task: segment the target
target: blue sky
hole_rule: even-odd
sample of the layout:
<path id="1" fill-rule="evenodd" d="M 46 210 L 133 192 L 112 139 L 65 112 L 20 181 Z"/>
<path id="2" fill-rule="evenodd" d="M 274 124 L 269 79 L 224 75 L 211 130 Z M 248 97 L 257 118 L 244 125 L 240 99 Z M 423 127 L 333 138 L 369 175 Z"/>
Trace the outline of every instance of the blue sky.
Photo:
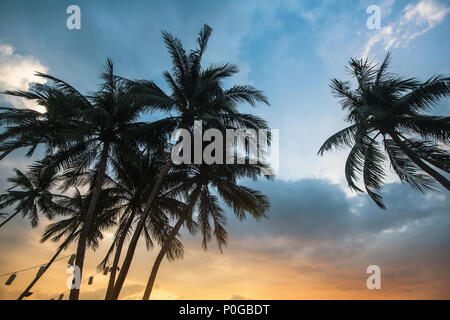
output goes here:
<path id="1" fill-rule="evenodd" d="M 350 57 L 360 57 L 363 53 L 380 61 L 386 53 L 387 44 L 393 39 L 398 39 L 389 49 L 393 52 L 393 72 L 425 79 L 436 73 L 450 73 L 449 57 L 450 45 L 446 39 L 450 29 L 445 2 L 439 0 L 416 2 L 386 0 L 377 2 L 369 1 L 323 1 L 319 3 L 312 1 L 258 1 L 128 1 L 125 6 L 122 1 L 41 1 L 37 2 L 3 1 L 0 25 L 0 44 L 14 47 L 14 54 L 35 59 L 52 74 L 64 79 L 84 92 L 95 89 L 100 68 L 107 56 L 112 58 L 119 73 L 125 77 L 155 79 L 163 88 L 162 72 L 170 68 L 170 62 L 160 35 L 161 30 L 168 30 L 182 39 L 187 48 L 194 48 L 196 35 L 204 22 L 215 28 L 204 62 L 232 62 L 240 67 L 241 73 L 233 79 L 234 83 L 249 83 L 266 93 L 272 106 L 252 111 L 268 119 L 273 128 L 280 129 L 281 157 L 279 178 L 295 180 L 304 177 L 319 177 L 342 183 L 342 174 L 336 172 L 343 164 L 345 154 L 331 155 L 321 159 L 316 157 L 316 152 L 325 138 L 344 125 L 342 113 L 328 86 L 330 78 L 346 78 L 344 67 Z M 66 25 L 66 7 L 74 2 L 81 7 L 81 30 L 67 30 Z M 381 30 L 369 30 L 366 25 L 367 18 L 366 7 L 375 3 L 381 7 Z M 441 114 L 449 112 L 448 103 L 444 103 L 435 111 Z M 402 39 L 420 32 L 424 33 L 409 41 Z"/>
<path id="2" fill-rule="evenodd" d="M 328 212 L 334 205 L 343 205 L 344 219 L 338 214 L 335 222 L 343 228 L 333 229 L 343 247 L 346 243 L 345 234 L 354 229 L 392 239 L 408 242 L 403 230 L 396 239 L 386 224 L 369 231 L 365 224 L 374 222 L 372 214 L 383 214 L 367 201 L 366 196 L 351 197 L 344 181 L 344 163 L 347 152 L 333 153 L 320 158 L 316 155 L 322 141 L 345 125 L 342 119 L 344 115 L 328 86 L 332 78 L 348 79 L 344 68 L 350 57 L 369 56 L 380 62 L 389 49 L 393 57 L 392 72 L 425 80 L 435 74 L 450 74 L 450 3 L 444 0 L 324 1 L 298 1 L 292 0 L 270 1 L 253 0 L 241 1 L 19 1 L 1 0 L 0 9 L 0 90 L 26 88 L 34 79 L 30 70 L 44 71 L 63 79 L 84 92 L 95 89 L 99 82 L 98 74 L 107 57 L 113 58 L 118 74 L 135 79 L 152 79 L 165 89 L 162 73 L 170 68 L 170 60 L 161 38 L 161 30 L 167 30 L 182 39 L 186 49 L 193 48 L 198 31 L 205 22 L 213 28 L 204 63 L 230 62 L 238 65 L 241 71 L 230 84 L 250 84 L 264 91 L 271 103 L 270 107 L 261 106 L 254 110 L 247 106 L 243 108 L 268 120 L 271 126 L 280 130 L 280 171 L 276 183 L 297 197 L 285 200 L 288 209 L 276 204 L 273 215 L 279 211 L 283 219 L 290 219 L 292 208 L 301 207 L 298 217 L 310 220 L 309 215 L 301 212 Z M 423 197 L 423 204 L 431 204 L 420 209 L 421 214 L 401 215 L 394 222 L 397 231 L 413 222 L 411 237 L 420 233 L 417 229 L 449 224 L 448 217 L 443 219 L 442 212 L 448 209 L 448 193 Z M 14 167 L 23 167 L 28 163 L 21 152 L 16 152 L 7 160 L 0 162 L 0 183 L 3 192 L 6 178 Z M 332 194 L 323 197 L 324 207 L 300 206 L 289 202 L 307 195 L 314 197 L 322 187 Z M 81 30 L 67 30 L 66 25 L 66 7 L 76 3 L 81 9 Z M 449 242 L 445 230 L 438 229 L 435 240 L 422 245 L 430 250 L 449 253 Z M 381 7 L 381 30 L 369 30 L 366 25 L 368 6 L 373 4 Z M 332 215 L 320 215 L 322 223 L 312 223 L 311 244 L 316 234 L 328 233 L 325 222 L 333 222 Z M 392 197 L 388 198 L 388 215 L 409 210 Z M 450 101 L 445 99 L 437 105 L 433 112 L 440 115 L 450 115 Z M 377 255 L 385 240 L 375 248 L 358 235 L 356 240 Z M 0 95 L 0 105 L 30 106 Z M 411 188 L 399 188 L 400 197 L 415 197 L 416 193 Z M 299 240 L 296 232 L 281 226 L 289 239 Z M 347 215 L 355 212 L 367 218 L 351 222 Z M 272 229 L 274 238 L 281 236 L 275 219 Z M 244 226 L 253 238 L 254 224 Z M 392 184 L 387 187 L 386 196 L 399 185 Z M 431 210 L 433 214 L 428 222 L 422 214 Z M 431 203 L 433 199 L 441 199 L 436 209 Z M 444 290 L 450 288 L 450 281 L 446 277 Z M 272 191 L 276 203 L 282 196 Z M 396 182 L 395 176 L 390 176 L 388 182 Z M 235 292 L 241 295 L 252 295 L 253 293 Z M 395 256 L 399 252 L 391 252 L 390 256 Z M 416 209 L 411 201 L 411 209 Z"/>

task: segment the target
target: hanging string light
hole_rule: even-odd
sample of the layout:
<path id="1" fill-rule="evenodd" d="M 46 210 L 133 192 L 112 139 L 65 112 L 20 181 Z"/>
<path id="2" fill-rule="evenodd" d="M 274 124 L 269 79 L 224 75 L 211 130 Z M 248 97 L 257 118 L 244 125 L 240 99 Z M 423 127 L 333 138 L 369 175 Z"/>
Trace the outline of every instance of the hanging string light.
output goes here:
<path id="1" fill-rule="evenodd" d="M 88 285 L 92 285 L 94 277 L 100 273 L 102 272 L 101 270 L 92 275 L 87 279 L 80 282 L 80 286 L 83 283 L 88 282 Z M 55 300 L 56 297 L 58 297 L 57 301 L 58 300 L 62 300 L 64 296 L 64 294 L 70 291 L 72 289 L 69 289 L 65 291 L 52 297 L 50 300 Z M 109 269 L 109 267 L 106 267 L 103 271 L 104 276 L 105 275 L 108 273 Z M 106 272 L 104 271 L 107 270 Z"/>
<path id="2" fill-rule="evenodd" d="M 43 271 L 47 263 L 43 263 L 45 264 L 41 264 L 33 266 L 23 269 L 6 273 L 0 274 L 0 278 L 3 277 L 9 276 L 9 277 L 5 283 L 5 285 L 10 285 L 15 279 L 18 273 L 20 273 L 24 272 L 38 268 L 41 268 L 38 270 L 38 274 Z M 67 255 L 65 256 L 64 256 L 54 260 L 54 262 L 64 259 L 72 255 Z"/>
<path id="3" fill-rule="evenodd" d="M 14 273 L 10 275 L 10 276 L 5 283 L 5 285 L 9 286 L 14 280 L 16 278 L 16 274 Z"/>
<path id="4" fill-rule="evenodd" d="M 37 271 L 36 277 L 42 276 L 42 272 L 44 274 L 47 263 L 45 263 L 14 271 L 0 274 L 0 278 L 3 277 L 9 276 L 5 283 L 7 286 L 11 285 L 17 276 L 16 274 L 39 268 L 38 273 Z M 108 266 L 103 269 L 97 272 L 84 281 L 80 282 L 80 284 L 83 283 L 88 282 L 88 285 L 92 285 L 94 277 L 101 272 L 103 272 L 103 275 L 107 275 L 110 270 L 111 270 L 109 266 Z M 54 262 L 59 261 L 63 259 L 69 258 L 68 265 L 73 265 L 75 261 L 76 255 L 72 253 L 71 255 L 67 255 L 54 260 Z M 63 300 L 64 294 L 70 291 L 69 289 L 59 294 L 54 296 L 49 300 L 55 300 L 57 297 L 57 300 Z M 34 292 L 26 292 L 25 297 L 31 296 Z"/>
<path id="5" fill-rule="evenodd" d="M 39 269 L 35 277 L 36 278 L 37 278 L 41 277 L 46 270 L 47 263 L 29 267 L 27 268 L 11 272 L 5 273 L 0 275 L 0 277 L 4 277 L 10 275 L 5 283 L 6 286 L 10 286 L 13 282 L 17 276 L 17 273 L 25 272 L 31 270 L 38 268 L 40 268 Z M 71 255 L 67 255 L 54 260 L 54 262 L 64 259 L 70 256 L 73 256 L 73 254 Z M 32 292 L 27 292 L 23 294 L 23 297 L 29 297 L 34 293 Z"/>
<path id="6" fill-rule="evenodd" d="M 73 265 L 75 261 L 76 255 L 74 254 L 72 254 L 69 259 L 68 262 L 69 265 Z"/>
<path id="7" fill-rule="evenodd" d="M 38 271 L 36 275 L 36 277 L 38 277 L 42 276 L 42 275 L 45 271 L 46 270 L 46 266 L 41 266 Z"/>

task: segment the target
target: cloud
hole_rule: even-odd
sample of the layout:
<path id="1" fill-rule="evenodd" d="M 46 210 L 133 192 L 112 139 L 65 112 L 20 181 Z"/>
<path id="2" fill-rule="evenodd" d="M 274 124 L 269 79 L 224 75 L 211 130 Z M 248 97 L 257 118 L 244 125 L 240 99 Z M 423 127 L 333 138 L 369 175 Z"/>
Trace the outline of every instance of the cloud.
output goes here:
<path id="1" fill-rule="evenodd" d="M 299 15 L 302 18 L 312 23 L 314 23 L 324 18 L 334 1 L 330 0 L 325 1 L 321 1 L 320 3 L 313 2 L 311 3 L 303 1 L 285 0 L 281 2 L 283 6 Z"/>
<path id="2" fill-rule="evenodd" d="M 48 68 L 40 63 L 39 60 L 31 56 L 24 56 L 17 53 L 11 45 L 0 43 L 0 91 L 11 90 L 28 90 L 32 83 L 44 83 L 47 81 L 39 77 L 35 76 L 34 72 L 40 72 L 47 73 Z M 0 98 L 0 102 L 6 102 L 20 108 L 27 108 L 39 111 L 44 111 L 42 107 L 31 101 L 25 100 L 21 98 L 11 96 L 1 95 Z"/>
<path id="3" fill-rule="evenodd" d="M 443 21 L 446 16 L 450 11 L 450 7 L 445 7 L 432 0 L 422 0 L 415 4 L 409 4 L 404 8 L 400 17 L 398 20 L 378 30 L 370 31 L 375 33 L 369 39 L 366 44 L 363 51 L 362 56 L 367 57 L 375 45 L 380 44 L 387 50 L 393 47 L 397 48 L 401 46 L 405 47 L 413 40 L 419 36 L 424 34 Z M 382 10 L 382 15 L 385 13 Z"/>
<path id="4" fill-rule="evenodd" d="M 121 299 L 126 300 L 140 299 L 142 296 L 144 290 L 144 286 L 141 284 L 133 284 L 129 285 L 125 285 L 121 291 Z M 82 292 L 81 297 L 81 299 L 86 300 L 100 300 L 104 299 L 105 294 L 106 290 L 105 288 L 101 288 L 93 291 L 88 291 Z"/>
<path id="5" fill-rule="evenodd" d="M 318 179 L 303 179 L 295 182 L 278 181 L 258 183 L 258 188 L 271 199 L 271 207 L 268 220 L 255 223 L 236 223 L 231 224 L 233 244 L 229 250 L 239 250 L 239 254 L 233 251 L 232 255 L 238 256 L 241 261 L 246 260 L 249 264 L 262 263 L 274 263 L 287 267 L 300 277 L 309 275 L 332 283 L 340 279 L 336 286 L 353 286 L 355 274 L 364 277 L 364 268 L 372 264 L 377 264 L 382 268 L 385 278 L 393 290 L 395 281 L 401 289 L 397 293 L 404 294 L 409 282 L 416 286 L 425 277 L 429 277 L 432 281 L 444 276 L 443 286 L 448 286 L 449 282 L 444 270 L 449 263 L 448 253 L 450 240 L 447 230 L 449 226 L 448 213 L 450 206 L 450 198 L 445 192 L 424 194 L 413 191 L 409 186 L 398 183 L 387 184 L 381 193 L 389 210 L 384 211 L 376 207 L 366 194 L 348 198 L 340 186 Z M 437 272 L 433 277 L 429 272 Z"/>
<path id="6" fill-rule="evenodd" d="M 383 30 L 354 32 L 365 29 L 366 9 L 371 0 L 357 4 L 331 0 L 322 4 L 286 0 L 282 2 L 204 2 L 201 7 L 178 3 L 133 3 L 123 7 L 121 1 L 111 1 L 108 6 L 89 2 L 82 4 L 86 17 L 82 34 L 66 30 L 63 19 L 53 19 L 62 11 L 50 1 L 25 12 L 12 1 L 0 22 L 2 39 L 14 35 L 13 45 L 2 45 L 0 51 L 1 63 L 17 66 L 26 61 L 30 66 L 17 71 L 19 81 L 7 89 L 27 88 L 34 80 L 32 71 L 51 65 L 52 73 L 83 91 L 94 89 L 99 66 L 107 55 L 112 57 L 120 73 L 131 78 L 152 78 L 164 87 L 160 74 L 171 66 L 160 36 L 160 29 L 166 29 L 183 39 L 188 49 L 193 48 L 196 34 L 204 21 L 215 29 L 204 62 L 231 62 L 239 65 L 243 71 L 233 82 L 251 83 L 268 94 L 274 108 L 259 108 L 251 111 L 269 120 L 272 127 L 282 129 L 280 138 L 281 178 L 292 182 L 277 181 L 252 185 L 271 197 L 272 205 L 268 220 L 238 223 L 230 219 L 230 243 L 221 256 L 212 244 L 208 252 L 202 251 L 200 239 L 185 237 L 185 258 L 175 263 L 163 263 L 152 298 L 164 299 L 291 298 L 363 298 L 378 294 L 365 288 L 365 268 L 372 263 L 382 267 L 383 288 L 377 297 L 448 298 L 450 291 L 448 272 L 449 258 L 448 212 L 450 206 L 447 194 L 420 194 L 398 183 L 386 185 L 383 194 L 389 210 L 383 211 L 377 208 L 366 195 L 349 197 L 341 186 L 316 178 L 321 177 L 345 184 L 343 170 L 346 152 L 331 154 L 319 159 L 315 154 L 325 139 L 344 125 L 341 113 L 327 86 L 330 78 L 344 76 L 344 65 L 349 57 L 360 54 L 366 44 L 370 44 L 369 53 L 378 46 L 382 48 L 406 45 L 417 32 L 426 33 L 444 20 L 448 10 L 436 10 L 439 6 L 430 1 L 415 2 L 398 12 L 393 0 L 381 1 Z M 38 244 L 41 230 L 32 229 L 18 216 L 1 235 L 2 250 L 9 258 L 0 260 L 0 269 L 5 272 L 43 261 L 53 254 L 56 244 Z M 147 252 L 140 242 L 123 297 L 140 299 L 157 250 Z M 443 44 L 434 42 L 426 54 L 417 51 L 406 57 L 399 50 L 396 60 L 408 73 L 414 64 L 414 72 L 433 73 L 449 67 L 444 54 L 431 59 Z M 34 298 L 46 298 L 65 289 L 66 274 L 63 263 L 55 265 L 37 289 Z M 6 178 L 24 155 L 20 153 L 0 163 L 0 176 Z M 103 298 L 107 277 L 98 277 L 85 297 Z M 104 245 L 87 260 L 91 268 L 86 274 L 92 274 L 108 246 Z M 25 287 L 34 274 L 24 274 L 16 280 L 16 287 Z M 0 288 L 0 297 L 17 297 L 19 291 L 10 294 L 4 286 Z M 386 17 L 389 12 L 399 19 L 391 24 Z M 24 101 L 14 101 L 15 106 L 24 107 Z M 413 63 L 426 59 L 428 64 Z M 8 83 L 16 78 L 5 77 Z M 43 37 L 35 37 L 37 30 Z"/>
<path id="7" fill-rule="evenodd" d="M 381 193 L 388 208 L 386 211 L 379 209 L 366 194 L 350 197 L 346 195 L 345 188 L 322 179 L 302 179 L 294 182 L 280 180 L 260 182 L 252 186 L 268 196 L 271 201 L 271 208 L 268 214 L 268 219 L 258 223 L 249 225 L 236 222 L 232 227 L 238 230 L 237 234 L 268 235 L 275 237 L 290 238 L 303 241 L 330 240 L 364 237 L 386 233 L 408 227 L 438 217 L 445 217 L 447 210 L 450 206 L 450 198 L 444 193 L 426 194 L 416 193 L 407 185 L 399 183 L 386 184 Z M 248 226 L 249 230 L 239 230 Z"/>
<path id="8" fill-rule="evenodd" d="M 262 182 L 251 186 L 260 190 L 270 197 L 272 204 L 268 220 L 256 222 L 251 219 L 239 223 L 230 219 L 230 242 L 223 255 L 214 249 L 212 244 L 207 252 L 202 251 L 199 238 L 184 237 L 186 251 L 185 259 L 172 263 L 164 262 L 157 279 L 159 285 L 152 296 L 156 299 L 198 299 L 202 298 L 219 299 L 240 299 L 249 297 L 253 299 L 308 298 L 448 298 L 450 284 L 447 270 L 450 263 L 448 253 L 450 240 L 448 212 L 450 207 L 450 198 L 447 193 L 420 194 L 399 183 L 386 185 L 382 193 L 389 210 L 384 211 L 377 208 L 366 195 L 348 198 L 339 186 L 320 179 L 304 179 L 294 182 L 276 181 Z M 45 261 L 44 256 L 50 257 L 54 249 L 46 247 L 49 252 L 42 253 L 42 245 L 37 243 L 39 232 L 27 233 L 26 241 L 20 241 L 21 229 L 32 230 L 24 221 L 14 229 L 4 229 L 8 234 L 2 234 L 2 252 L 8 252 L 9 258 L 0 265 L 0 269 L 6 271 L 18 269 L 36 262 Z M 140 299 L 151 264 L 158 250 L 147 253 L 142 242 L 122 296 L 123 299 Z M 47 290 L 37 288 L 35 298 L 45 299 L 63 290 L 66 274 L 62 264 L 53 267 L 48 280 L 40 282 Z M 365 289 L 366 267 L 373 264 L 380 265 L 382 272 L 382 291 L 377 293 Z M 83 293 L 82 299 L 102 299 L 107 282 L 107 277 L 99 277 L 94 280 L 95 289 Z M 90 257 L 91 270 L 87 270 L 86 274 L 94 274 L 96 264 L 103 257 L 104 251 Z M 1 287 L 0 296 L 13 299 L 18 294 Z M 24 273 L 22 284 L 17 283 L 15 288 L 27 285 Z"/>

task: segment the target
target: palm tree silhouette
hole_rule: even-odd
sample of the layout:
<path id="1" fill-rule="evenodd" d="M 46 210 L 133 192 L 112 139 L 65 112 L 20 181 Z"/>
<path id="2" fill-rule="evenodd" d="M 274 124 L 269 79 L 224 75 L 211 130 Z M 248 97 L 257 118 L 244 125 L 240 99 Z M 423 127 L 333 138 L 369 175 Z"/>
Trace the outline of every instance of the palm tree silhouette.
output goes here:
<path id="1" fill-rule="evenodd" d="M 253 106 L 258 102 L 268 104 L 267 98 L 259 91 L 250 86 L 237 85 L 227 89 L 223 89 L 223 82 L 228 78 L 238 72 L 238 68 L 232 64 L 214 65 L 202 69 L 201 61 L 212 31 L 208 25 L 204 25 L 197 40 L 198 49 L 187 54 L 180 40 L 174 37 L 168 32 L 163 32 L 163 38 L 172 60 L 172 74 L 167 71 L 164 75 L 172 93 L 168 96 L 154 82 L 143 80 L 134 82 L 134 88 L 140 99 L 147 100 L 149 105 L 156 106 L 160 109 L 177 114 L 165 120 L 168 127 L 175 123 L 176 127 L 191 130 L 196 120 L 202 120 L 206 127 L 214 128 L 231 127 L 235 128 L 268 129 L 267 123 L 259 117 L 249 114 L 239 113 L 237 109 L 240 103 L 246 102 Z M 173 164 L 170 157 L 156 178 L 140 219 L 137 224 L 129 244 L 127 252 L 114 289 L 113 299 L 117 299 L 125 280 L 141 233 L 153 202 L 164 178 L 172 167 Z"/>
<path id="2" fill-rule="evenodd" d="M 225 226 L 227 220 L 218 198 L 214 193 L 214 189 L 224 203 L 233 209 L 236 216 L 241 220 L 245 219 L 247 213 L 251 214 L 255 219 L 263 218 L 265 212 L 269 207 L 269 200 L 256 190 L 238 184 L 237 180 L 247 178 L 257 179 L 265 168 L 260 164 L 207 165 L 203 164 L 189 166 L 190 175 L 177 191 L 183 190 L 188 205 L 185 213 L 176 223 L 171 232 L 165 240 L 156 258 L 151 271 L 144 294 L 143 300 L 149 300 L 160 264 L 166 255 L 172 262 L 175 258 L 168 251 L 173 241 L 175 241 L 179 231 L 185 223 L 191 233 L 195 234 L 197 227 L 201 231 L 203 238 L 202 244 L 205 250 L 210 239 L 214 234 L 220 251 L 227 241 L 227 233 Z M 198 207 L 198 214 L 195 222 L 192 215 L 194 207 Z"/>
<path id="3" fill-rule="evenodd" d="M 408 183 L 415 189 L 422 192 L 436 190 L 436 182 L 440 183 L 445 189 L 450 190 L 450 181 L 435 168 L 450 174 L 450 154 L 438 145 L 450 142 L 450 117 L 431 116 L 422 112 L 430 110 L 439 99 L 446 97 L 450 94 L 450 78 L 442 75 L 435 76 L 424 82 L 411 78 L 398 77 L 388 72 L 391 54 L 387 54 L 383 62 L 379 67 L 369 59 L 351 59 L 348 70 L 352 76 L 356 78 L 358 85 L 357 90 L 351 90 L 350 82 L 333 79 L 331 85 L 333 93 L 339 98 L 343 109 L 347 111 L 346 121 L 353 124 L 328 138 L 319 151 L 319 155 L 334 148 L 352 147 L 345 166 L 345 174 L 349 187 L 358 192 L 363 192 L 357 185 L 358 175 L 362 176 L 365 189 L 379 207 L 385 208 L 379 193 L 384 181 L 385 173 L 384 161 L 388 159 L 393 169 L 402 182 Z M 379 140 L 384 144 L 385 153 L 382 151 Z"/>
<path id="4" fill-rule="evenodd" d="M 52 76 L 40 73 L 36 75 L 48 80 L 51 84 L 36 84 L 28 91 L 7 91 L 3 93 L 36 101 L 40 105 L 46 107 L 46 112 L 42 113 L 29 110 L 9 108 L 1 108 L 0 121 L 4 124 L 10 125 L 0 137 L 0 160 L 16 149 L 24 147 L 29 147 L 28 155 L 32 155 L 39 144 L 46 144 L 46 161 L 58 169 L 75 168 L 74 172 L 82 172 L 93 165 L 97 171 L 96 179 L 85 218 L 86 222 L 80 235 L 77 247 L 76 264 L 80 269 L 81 276 L 85 257 L 87 233 L 94 218 L 93 214 L 102 188 L 109 160 L 115 155 L 115 150 L 131 145 L 143 143 L 149 146 L 156 143 L 160 144 L 165 135 L 158 132 L 163 124 L 157 123 L 137 122 L 138 117 L 152 108 L 157 108 L 157 103 L 148 104 L 148 99 L 143 100 L 130 88 L 128 80 L 115 75 L 112 61 L 108 59 L 101 77 L 103 81 L 99 90 L 85 96 L 65 82 Z M 79 289 L 71 289 L 70 299 L 79 299 Z"/>
<path id="5" fill-rule="evenodd" d="M 59 199 L 56 204 L 52 206 L 54 214 L 69 217 L 60 220 L 47 226 L 40 241 L 44 242 L 50 239 L 55 242 L 59 241 L 63 239 L 62 243 L 58 248 L 53 256 L 45 266 L 41 273 L 40 271 L 17 299 L 21 300 L 28 296 L 28 294 L 33 287 L 49 268 L 63 250 L 67 249 L 70 244 L 78 239 L 82 231 L 86 213 L 92 194 L 84 195 L 80 192 L 78 188 L 75 188 L 73 196 Z M 120 208 L 119 204 L 120 199 L 114 195 L 111 189 L 103 189 L 100 194 L 94 215 L 94 220 L 88 233 L 87 242 L 87 246 L 95 250 L 99 247 L 99 243 L 103 236 L 102 232 L 115 224 L 115 218 Z"/>
<path id="6" fill-rule="evenodd" d="M 101 195 L 111 187 L 125 205 L 121 205 L 119 223 L 114 242 L 103 265 L 108 261 L 108 256 L 114 252 L 114 258 L 107 298 L 117 299 L 127 275 L 140 235 L 144 233 L 148 246 L 155 238 L 164 249 L 164 255 L 175 258 L 182 256 L 183 248 L 181 242 L 170 234 L 178 234 L 169 223 L 170 219 L 181 220 L 188 210 L 178 198 L 190 173 L 179 169 L 171 171 L 173 164 L 167 151 L 169 134 L 178 128 L 192 130 L 195 121 L 200 120 L 208 128 L 268 129 L 267 122 L 256 116 L 238 112 L 239 105 L 244 102 L 254 106 L 259 102 L 269 104 L 263 93 L 250 86 L 237 85 L 225 90 L 222 82 L 239 71 L 236 66 L 229 64 L 201 66 L 201 60 L 212 30 L 205 24 L 198 37 L 198 48 L 186 54 L 180 40 L 163 31 L 163 38 L 173 62 L 172 73 L 166 72 L 164 76 L 171 90 L 170 95 L 166 95 L 154 82 L 145 80 L 132 81 L 115 75 L 112 62 L 108 59 L 101 77 L 103 81 L 99 89 L 88 95 L 84 95 L 63 80 L 41 73 L 35 74 L 47 80 L 47 84 L 36 84 L 26 91 L 7 91 L 2 93 L 32 100 L 46 109 L 43 113 L 26 109 L 0 108 L 0 123 L 6 126 L 0 137 L 0 161 L 18 148 L 28 148 L 27 156 L 32 156 L 40 144 L 45 147 L 41 168 L 52 171 L 51 176 L 60 171 L 65 173 L 57 177 L 64 183 L 64 192 L 85 182 L 89 183 L 89 195 L 76 236 L 77 241 L 76 264 L 82 273 L 89 233 L 97 216 L 102 216 Z M 65 196 L 52 194 L 42 172 L 35 182 L 21 172 L 17 170 L 17 186 L 22 186 L 24 193 L 11 189 L 1 199 L 1 208 L 17 203 L 16 211 L 4 224 L 21 211 L 32 220 L 32 226 L 38 223 L 38 210 L 50 217 L 59 210 L 53 207 L 55 196 L 67 201 Z M 125 175 L 112 177 L 108 176 L 109 167 L 114 171 L 120 163 L 119 157 L 128 152 L 136 155 L 142 153 L 151 159 L 152 174 L 142 179 L 142 171 L 136 181 L 124 181 Z M 218 206 L 215 210 L 206 211 L 208 216 L 213 218 L 219 246 L 226 241 L 226 233 L 219 222 L 221 210 Z M 139 117 L 144 113 L 156 109 L 171 113 L 169 117 L 153 122 L 138 122 Z M 132 235 L 123 264 L 117 279 L 115 274 L 125 239 L 132 231 Z M 209 194 L 207 186 L 202 188 L 193 206 L 203 198 L 204 203 L 213 206 L 215 197 Z M 203 221 L 202 230 L 205 238 L 211 238 L 207 221 Z M 70 299 L 79 299 L 79 289 L 71 289 Z M 194 226 L 193 220 L 188 218 L 184 224 Z M 129 165 L 123 168 L 129 175 L 131 170 Z"/>
<path id="7" fill-rule="evenodd" d="M 4 225 L 22 211 L 23 217 L 30 219 L 32 227 L 37 227 L 39 220 L 39 213 L 44 213 L 50 220 L 54 214 L 54 202 L 55 198 L 62 197 L 61 195 L 56 195 L 50 191 L 55 182 L 54 171 L 51 167 L 43 169 L 41 165 L 34 165 L 28 172 L 24 173 L 18 169 L 13 169 L 15 176 L 8 178 L 7 181 L 13 184 L 4 194 L 0 195 L 0 209 L 16 204 L 14 211 L 7 219 L 0 224 L 0 228 Z"/>
<path id="8" fill-rule="evenodd" d="M 111 300 L 116 278 L 116 273 L 119 268 L 119 260 L 124 243 L 127 237 L 132 231 L 135 218 L 139 218 L 142 213 L 145 202 L 151 189 L 153 177 L 158 174 L 165 162 L 157 155 L 152 157 L 148 152 L 143 154 L 137 149 L 134 154 L 129 152 L 120 155 L 117 160 L 112 160 L 112 170 L 114 177 L 109 178 L 109 182 L 115 193 L 122 201 L 123 212 L 112 244 L 105 258 L 99 266 L 105 267 L 109 259 L 110 255 L 114 252 L 113 264 L 110 269 L 111 271 L 105 299 Z M 165 190 L 172 187 L 171 192 L 165 192 L 157 195 L 151 209 L 151 213 L 147 219 L 143 229 L 146 240 L 147 247 L 153 246 L 152 237 L 160 244 L 171 230 L 169 223 L 169 218 L 178 218 L 185 211 L 185 207 L 184 203 L 176 199 L 176 185 L 186 180 L 185 174 L 168 174 L 161 187 L 160 190 Z M 182 254 L 183 249 L 180 243 L 176 242 L 171 245 L 169 249 L 174 256 L 178 256 Z"/>

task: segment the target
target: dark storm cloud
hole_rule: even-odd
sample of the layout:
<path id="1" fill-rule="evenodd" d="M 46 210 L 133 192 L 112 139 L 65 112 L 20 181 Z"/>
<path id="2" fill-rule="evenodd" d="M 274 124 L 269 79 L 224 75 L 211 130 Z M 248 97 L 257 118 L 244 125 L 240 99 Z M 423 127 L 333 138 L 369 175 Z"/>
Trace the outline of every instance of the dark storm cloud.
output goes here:
<path id="1" fill-rule="evenodd" d="M 279 180 L 259 182 L 250 185 L 269 197 L 271 205 L 267 220 L 256 223 L 238 223 L 233 219 L 232 226 L 240 231 L 235 234 L 259 234 L 290 237 L 307 240 L 343 238 L 373 235 L 407 226 L 414 227 L 446 220 L 450 205 L 450 199 L 446 191 L 424 194 L 416 192 L 408 186 L 399 183 L 387 184 L 381 192 L 388 210 L 381 210 L 365 194 L 354 197 L 348 197 L 340 186 L 321 179 L 304 179 L 293 182 L 288 182 Z"/>
<path id="2" fill-rule="evenodd" d="M 295 182 L 277 181 L 252 183 L 250 186 L 261 191 L 269 197 L 272 205 L 267 219 L 256 223 L 252 219 L 242 222 L 230 218 L 229 229 L 231 233 L 229 251 L 242 263 L 254 263 L 261 264 L 276 261 L 277 265 L 288 267 L 298 276 L 317 276 L 325 283 L 336 288 L 352 290 L 365 290 L 366 267 L 374 264 L 382 267 L 384 286 L 390 293 L 403 292 L 409 288 L 426 288 L 432 282 L 440 283 L 428 293 L 437 297 L 450 287 L 447 270 L 450 263 L 450 236 L 448 232 L 450 225 L 448 217 L 450 210 L 450 199 L 447 190 L 437 193 L 421 194 L 400 183 L 387 184 L 381 192 L 388 210 L 380 210 L 365 194 L 354 197 L 348 197 L 340 186 L 318 179 L 303 179 Z"/>
<path id="3" fill-rule="evenodd" d="M 230 250 L 238 248 L 246 254 L 240 254 L 241 259 L 272 259 L 291 266 L 301 274 L 320 272 L 331 266 L 337 270 L 360 266 L 361 270 L 371 264 L 378 264 L 391 267 L 416 273 L 432 270 L 442 273 L 441 267 L 449 264 L 450 245 L 449 226 L 450 199 L 447 192 L 423 194 L 415 192 L 408 186 L 396 183 L 386 185 L 382 194 L 388 210 L 380 210 L 365 194 L 354 197 L 348 197 L 340 186 L 318 179 L 303 179 L 295 182 L 275 181 L 252 183 L 250 186 L 261 191 L 269 197 L 272 205 L 266 220 L 255 222 L 250 218 L 242 223 L 231 217 L 229 225 L 231 243 Z M 391 276 L 395 279 L 395 271 Z"/>

